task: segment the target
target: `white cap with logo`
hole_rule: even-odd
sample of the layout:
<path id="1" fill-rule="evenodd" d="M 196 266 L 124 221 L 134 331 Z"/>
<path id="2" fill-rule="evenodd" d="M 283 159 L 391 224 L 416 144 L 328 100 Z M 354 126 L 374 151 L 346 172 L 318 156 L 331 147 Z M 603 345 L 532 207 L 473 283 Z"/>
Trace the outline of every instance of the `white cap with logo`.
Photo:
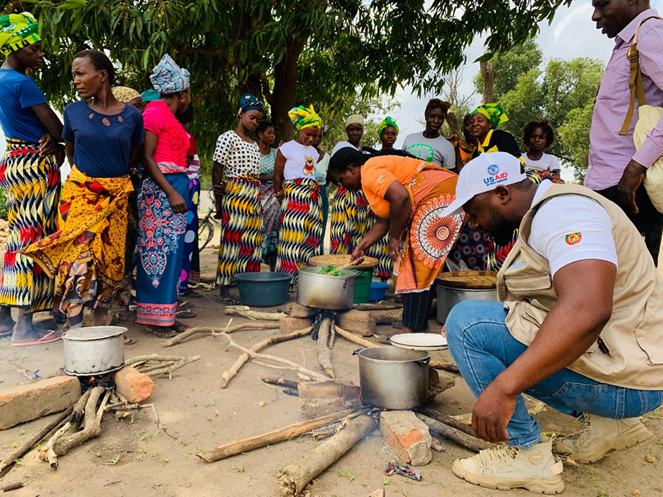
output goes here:
<path id="1" fill-rule="evenodd" d="M 522 164 L 519 159 L 506 152 L 495 152 L 493 153 L 484 153 L 467 163 L 462 169 L 459 174 L 456 190 L 456 199 L 442 212 L 442 216 L 450 216 L 461 210 L 464 204 L 477 195 L 494 190 L 498 186 L 504 186 L 520 182 L 527 179 L 526 173 L 521 172 Z"/>

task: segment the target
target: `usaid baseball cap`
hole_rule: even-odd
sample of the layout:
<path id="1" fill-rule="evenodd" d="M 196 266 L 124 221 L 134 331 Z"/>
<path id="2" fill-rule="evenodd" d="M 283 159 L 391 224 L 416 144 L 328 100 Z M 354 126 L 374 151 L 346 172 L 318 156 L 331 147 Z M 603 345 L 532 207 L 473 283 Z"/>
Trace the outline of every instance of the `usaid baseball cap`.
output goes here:
<path id="1" fill-rule="evenodd" d="M 442 212 L 442 216 L 449 216 L 455 214 L 462 209 L 463 205 L 477 195 L 494 190 L 498 186 L 504 186 L 520 182 L 528 178 L 521 170 L 522 164 L 519 159 L 506 152 L 495 152 L 493 153 L 484 153 L 467 163 L 462 169 L 459 174 L 456 190 L 456 199 Z"/>

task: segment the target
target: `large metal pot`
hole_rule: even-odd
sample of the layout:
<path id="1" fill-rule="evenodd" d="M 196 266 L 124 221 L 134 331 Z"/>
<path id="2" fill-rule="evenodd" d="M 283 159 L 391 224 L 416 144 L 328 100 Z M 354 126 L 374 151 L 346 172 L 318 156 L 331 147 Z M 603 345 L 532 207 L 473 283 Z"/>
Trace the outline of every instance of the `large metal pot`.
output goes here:
<path id="1" fill-rule="evenodd" d="M 341 271 L 341 276 L 334 276 L 317 274 L 323 269 L 319 267 L 306 267 L 299 270 L 299 276 L 297 302 L 304 306 L 315 308 L 333 310 L 344 310 L 352 308 L 354 295 L 356 273 L 349 271 Z"/>
<path id="2" fill-rule="evenodd" d="M 443 325 L 446 321 L 448 315 L 453 307 L 462 301 L 471 300 L 498 301 L 496 288 L 482 289 L 467 289 L 450 287 L 439 284 L 437 286 L 437 321 Z"/>
<path id="3" fill-rule="evenodd" d="M 63 335 L 65 370 L 67 374 L 79 376 L 104 374 L 121 369 L 124 365 L 124 335 L 127 331 L 125 327 L 109 326 L 90 327 L 76 328 L 69 330 Z"/>
<path id="4" fill-rule="evenodd" d="M 359 355 L 359 367 L 361 392 L 363 403 L 371 406 L 388 409 L 405 410 L 421 407 L 426 404 L 428 397 L 429 366 L 430 358 L 428 353 L 424 351 L 407 350 L 394 347 L 376 347 L 361 349 L 354 353 Z"/>

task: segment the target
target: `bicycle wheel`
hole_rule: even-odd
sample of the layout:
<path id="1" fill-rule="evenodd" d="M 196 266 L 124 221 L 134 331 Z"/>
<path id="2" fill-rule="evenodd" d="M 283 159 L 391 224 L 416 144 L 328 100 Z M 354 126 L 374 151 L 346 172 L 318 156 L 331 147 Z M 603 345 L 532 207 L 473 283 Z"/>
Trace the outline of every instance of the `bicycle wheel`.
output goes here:
<path id="1" fill-rule="evenodd" d="M 214 235 L 214 223 L 208 218 L 206 218 L 201 221 L 198 229 L 199 249 L 201 251 L 209 244 L 212 239 Z"/>

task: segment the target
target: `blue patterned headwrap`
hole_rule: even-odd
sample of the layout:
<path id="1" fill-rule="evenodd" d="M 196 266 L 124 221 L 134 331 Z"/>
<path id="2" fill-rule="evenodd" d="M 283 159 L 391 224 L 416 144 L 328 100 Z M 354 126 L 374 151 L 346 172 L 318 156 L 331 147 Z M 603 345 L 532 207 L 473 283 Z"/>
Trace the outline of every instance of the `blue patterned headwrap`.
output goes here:
<path id="1" fill-rule="evenodd" d="M 175 62 L 170 55 L 165 54 L 150 76 L 150 80 L 155 90 L 162 95 L 180 92 L 187 90 L 190 86 L 190 74 L 188 70 L 180 68 Z"/>
<path id="2" fill-rule="evenodd" d="M 260 101 L 253 95 L 249 93 L 247 93 L 241 96 L 239 104 L 240 107 L 238 111 L 238 115 L 251 110 L 258 110 L 265 114 L 265 109 L 264 104 Z"/>

